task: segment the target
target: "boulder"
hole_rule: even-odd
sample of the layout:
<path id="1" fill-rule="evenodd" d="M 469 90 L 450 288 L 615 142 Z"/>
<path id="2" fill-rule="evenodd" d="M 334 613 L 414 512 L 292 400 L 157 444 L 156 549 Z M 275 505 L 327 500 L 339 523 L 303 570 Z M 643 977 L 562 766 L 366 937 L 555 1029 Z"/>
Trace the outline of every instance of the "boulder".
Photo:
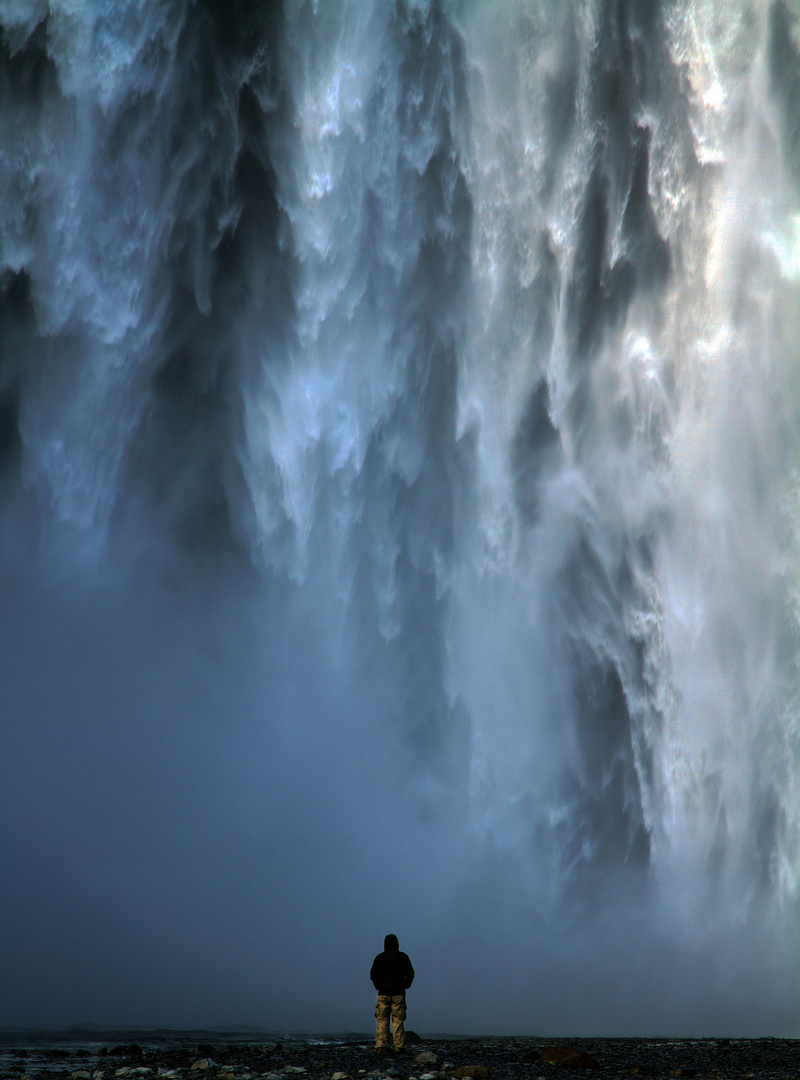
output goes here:
<path id="1" fill-rule="evenodd" d="M 432 1051 L 424 1050 L 415 1055 L 413 1060 L 414 1064 L 423 1065 L 436 1065 L 438 1061 L 437 1056 Z"/>
<path id="2" fill-rule="evenodd" d="M 561 1065 L 571 1068 L 599 1069 L 600 1065 L 592 1056 L 578 1049 L 563 1045 L 544 1047 L 539 1056 L 541 1061 L 556 1065 Z"/>
<path id="3" fill-rule="evenodd" d="M 142 1058 L 144 1054 L 142 1047 L 135 1043 L 118 1045 L 112 1048 L 108 1053 L 114 1056 L 125 1056 L 129 1057 Z"/>

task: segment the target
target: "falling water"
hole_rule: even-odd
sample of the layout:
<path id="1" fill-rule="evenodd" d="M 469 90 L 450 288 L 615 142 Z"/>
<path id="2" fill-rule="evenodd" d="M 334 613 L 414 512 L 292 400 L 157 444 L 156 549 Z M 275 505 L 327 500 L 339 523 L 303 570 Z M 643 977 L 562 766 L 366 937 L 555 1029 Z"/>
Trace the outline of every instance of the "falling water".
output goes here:
<path id="1" fill-rule="evenodd" d="M 516 896 L 496 917 L 519 946 L 542 958 L 550 932 L 604 966 L 617 949 L 680 966 L 642 1015 L 630 987 L 605 1023 L 658 1028 L 665 998 L 711 965 L 719 982 L 701 982 L 698 1025 L 741 1026 L 755 994 L 785 1029 L 796 998 L 787 971 L 795 961 L 800 835 L 797 794 L 800 337 L 800 8 L 783 0 L 560 2 L 549 0 L 287 0 L 283 3 L 10 0 L 0 7 L 0 438 L 2 554 L 8 569 L 89 596 L 132 596 L 147 583 L 168 622 L 185 593 L 202 592 L 222 638 L 233 617 L 220 596 L 232 589 L 256 595 L 246 633 L 263 622 L 291 654 L 292 627 L 311 625 L 348 710 L 374 709 L 375 738 L 404 775 L 402 800 L 420 809 L 436 853 L 435 821 L 456 820 L 465 831 L 477 901 L 455 900 L 447 918 L 474 939 L 500 893 Z M 286 661 L 281 678 L 299 687 L 317 662 Z M 626 912 L 603 953 L 604 912 Z M 731 997 L 722 982 L 742 976 L 749 986 Z"/>

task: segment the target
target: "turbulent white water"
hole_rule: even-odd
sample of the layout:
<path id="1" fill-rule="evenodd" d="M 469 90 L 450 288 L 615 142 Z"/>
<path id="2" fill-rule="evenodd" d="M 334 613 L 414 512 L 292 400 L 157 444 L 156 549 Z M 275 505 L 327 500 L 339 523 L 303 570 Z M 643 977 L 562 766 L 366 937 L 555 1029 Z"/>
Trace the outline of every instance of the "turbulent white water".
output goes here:
<path id="1" fill-rule="evenodd" d="M 434 822 L 454 821 L 478 885 L 455 881 L 448 921 L 489 956 L 518 941 L 507 982 L 520 994 L 527 954 L 564 966 L 550 1019 L 626 1028 L 792 1026 L 800 838 L 798 791 L 800 288 L 800 7 L 784 0 L 561 2 L 550 0 L 293 0 L 272 4 L 121 0 L 8 0 L 0 6 L 0 440 L 2 555 L 8 568 L 95 598 L 153 591 L 162 624 L 171 624 L 181 591 L 210 597 L 205 617 L 223 639 L 237 621 L 225 595 L 257 596 L 233 638 L 281 634 L 286 654 L 275 678 L 301 697 L 311 669 L 338 671 L 336 716 L 359 715 L 334 753 L 353 754 L 366 729 L 404 777 L 403 799 L 430 819 L 417 836 L 434 864 L 452 857 Z M 584 963 L 598 972 L 590 1011 L 569 1014 L 570 985 Z M 292 626 L 314 626 L 325 660 L 293 658 Z M 629 980 L 600 1008 L 602 972 L 622 952 Z M 635 957 L 661 971 L 665 984 L 642 997 Z M 31 617 L 29 655 L 38 653 L 41 628 Z M 694 984 L 683 1011 L 664 1004 Z"/>

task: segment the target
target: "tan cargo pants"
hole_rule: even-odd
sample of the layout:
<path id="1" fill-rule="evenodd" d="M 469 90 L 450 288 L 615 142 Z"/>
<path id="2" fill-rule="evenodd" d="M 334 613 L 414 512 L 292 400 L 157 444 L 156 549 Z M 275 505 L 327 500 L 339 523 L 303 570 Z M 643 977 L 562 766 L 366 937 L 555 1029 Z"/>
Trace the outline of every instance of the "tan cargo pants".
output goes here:
<path id="1" fill-rule="evenodd" d="M 390 1049 L 390 1017 L 392 1022 L 393 1047 L 396 1052 L 404 1048 L 405 1042 L 404 1022 L 406 1018 L 406 1001 L 404 995 L 386 995 L 378 994 L 375 1014 L 377 1023 L 376 1040 L 376 1049 Z"/>

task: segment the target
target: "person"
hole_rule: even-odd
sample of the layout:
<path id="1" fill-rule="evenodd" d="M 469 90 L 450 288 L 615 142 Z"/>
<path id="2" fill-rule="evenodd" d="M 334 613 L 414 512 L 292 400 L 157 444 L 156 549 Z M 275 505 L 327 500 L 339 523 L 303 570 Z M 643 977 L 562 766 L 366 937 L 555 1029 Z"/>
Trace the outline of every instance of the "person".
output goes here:
<path id="1" fill-rule="evenodd" d="M 390 1018 L 392 1026 L 392 1036 L 394 1051 L 398 1053 L 403 1051 L 405 1043 L 406 991 L 412 984 L 415 974 L 414 969 L 407 954 L 400 951 L 398 939 L 393 933 L 384 938 L 384 951 L 375 957 L 370 972 L 370 978 L 378 994 L 375 1013 L 377 1025 L 376 1032 L 376 1052 L 381 1053 L 390 1050 Z"/>

